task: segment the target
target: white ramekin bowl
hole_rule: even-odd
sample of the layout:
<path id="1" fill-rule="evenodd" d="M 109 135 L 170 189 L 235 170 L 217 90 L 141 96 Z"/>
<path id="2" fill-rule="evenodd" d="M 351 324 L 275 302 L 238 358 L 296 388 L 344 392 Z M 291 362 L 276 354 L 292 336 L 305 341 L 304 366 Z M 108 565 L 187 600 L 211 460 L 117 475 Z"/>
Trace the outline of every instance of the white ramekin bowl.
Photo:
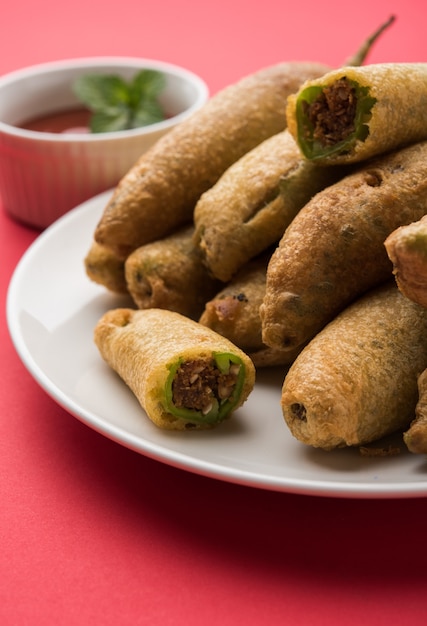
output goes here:
<path id="1" fill-rule="evenodd" d="M 69 210 L 93 196 L 115 186 L 141 155 L 163 135 L 206 103 L 209 96 L 207 85 L 200 77 L 185 69 L 165 62 L 128 57 L 96 57 L 50 62 L 15 71 L 0 78 L 0 196 L 5 209 L 15 219 L 38 228 L 45 228 Z M 72 91 L 72 84 L 79 75 L 91 73 L 116 74 L 128 79 L 143 68 L 158 70 L 166 76 L 166 85 L 160 97 L 161 103 L 170 116 L 166 120 L 133 130 L 101 133 L 55 133 L 26 130 L 16 126 L 26 120 L 79 105 Z"/>

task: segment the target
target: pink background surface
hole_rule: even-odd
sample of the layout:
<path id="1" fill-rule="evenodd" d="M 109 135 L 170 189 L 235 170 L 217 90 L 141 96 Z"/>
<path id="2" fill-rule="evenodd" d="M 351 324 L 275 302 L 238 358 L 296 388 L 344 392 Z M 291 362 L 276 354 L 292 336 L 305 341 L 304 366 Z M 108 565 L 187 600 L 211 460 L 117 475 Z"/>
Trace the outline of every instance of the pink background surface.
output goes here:
<path id="1" fill-rule="evenodd" d="M 0 318 L 0 623 L 6 626 L 100 624 L 104 625 L 285 625 L 421 624 L 427 621 L 425 598 L 427 575 L 425 564 L 427 500 L 370 500 L 332 499 L 267 492 L 200 477 L 145 458 L 102 437 L 65 412 L 38 387 L 19 360 L 9 339 L 4 313 L 7 286 L 17 261 L 39 233 L 14 222 L 0 208 L 0 275 L 2 304 Z M 427 61 L 426 33 L 427 9 L 424 0 L 342 3 L 217 0 L 213 3 L 194 0 L 145 2 L 140 0 L 23 1 L 3 3 L 1 10 L 0 74 L 37 62 L 93 55 L 128 55 L 155 58 L 180 64 L 202 75 L 213 92 L 262 67 L 283 60 L 316 60 L 339 66 L 391 12 L 399 18 L 370 54 L 369 61 Z"/>

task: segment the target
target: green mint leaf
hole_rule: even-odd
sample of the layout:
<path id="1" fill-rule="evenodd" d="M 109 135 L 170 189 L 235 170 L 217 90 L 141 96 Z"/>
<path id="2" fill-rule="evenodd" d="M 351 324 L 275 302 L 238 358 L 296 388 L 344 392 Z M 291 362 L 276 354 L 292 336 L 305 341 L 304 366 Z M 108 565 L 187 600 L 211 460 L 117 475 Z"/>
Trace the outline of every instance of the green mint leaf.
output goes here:
<path id="1" fill-rule="evenodd" d="M 73 88 L 76 95 L 91 111 L 100 111 L 110 107 L 122 104 L 128 104 L 129 98 L 129 89 L 125 81 L 118 76 L 106 75 L 85 75 L 78 78 L 74 83 Z"/>
<path id="2" fill-rule="evenodd" d="M 140 102 L 140 106 L 133 114 L 131 122 L 132 128 L 136 128 L 159 122 L 165 119 L 164 113 L 161 107 L 157 101 L 149 100 L 145 100 Z"/>
<path id="3" fill-rule="evenodd" d="M 165 77 L 161 72 L 145 69 L 138 72 L 131 81 L 127 82 L 119 76 L 98 74 L 83 75 L 77 79 L 73 85 L 73 90 L 78 99 L 93 113 L 90 125 L 91 132 L 109 132 L 137 128 L 164 120 L 165 116 L 161 106 L 158 101 L 158 97 L 165 85 Z"/>
<path id="4" fill-rule="evenodd" d="M 152 70 L 143 70 L 136 74 L 129 86 L 130 96 L 130 100 L 133 106 L 137 105 L 142 100 L 156 100 L 165 85 L 165 76 L 159 72 Z"/>
<path id="5" fill-rule="evenodd" d="M 113 132 L 129 129 L 131 127 L 129 121 L 129 112 L 126 108 L 116 109 L 111 108 L 107 111 L 100 111 L 96 112 L 91 116 L 90 125 L 90 130 L 92 133 Z"/>

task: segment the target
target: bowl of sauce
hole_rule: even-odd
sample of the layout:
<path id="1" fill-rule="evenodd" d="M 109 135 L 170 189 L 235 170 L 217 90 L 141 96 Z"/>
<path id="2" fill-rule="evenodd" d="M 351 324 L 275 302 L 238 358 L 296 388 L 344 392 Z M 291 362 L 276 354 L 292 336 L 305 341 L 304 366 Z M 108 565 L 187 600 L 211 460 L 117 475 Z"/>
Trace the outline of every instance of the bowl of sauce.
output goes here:
<path id="1" fill-rule="evenodd" d="M 204 105 L 209 96 L 207 85 L 199 76 L 184 68 L 160 61 L 123 57 L 96 57 L 46 63 L 15 71 L 0 78 L 0 198 L 6 212 L 17 220 L 40 229 L 45 228 L 68 211 L 91 197 L 116 186 L 120 180 L 142 155 L 163 135 Z M 72 87 L 79 77 L 91 74 L 117 75 L 128 81 L 143 69 L 156 70 L 164 75 L 164 86 L 158 97 L 166 116 L 160 121 L 136 128 L 107 132 L 90 132 L 90 112 L 77 97 Z"/>

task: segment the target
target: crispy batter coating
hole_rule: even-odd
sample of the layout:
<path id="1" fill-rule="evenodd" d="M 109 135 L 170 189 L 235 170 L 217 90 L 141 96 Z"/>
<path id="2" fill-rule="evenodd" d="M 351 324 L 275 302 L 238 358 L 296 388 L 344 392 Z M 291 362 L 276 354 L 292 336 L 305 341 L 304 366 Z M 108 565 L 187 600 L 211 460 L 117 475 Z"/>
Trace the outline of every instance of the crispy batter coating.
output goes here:
<path id="1" fill-rule="evenodd" d="M 427 369 L 420 374 L 418 381 L 419 398 L 416 407 L 415 418 L 411 423 L 407 431 L 403 434 L 403 438 L 406 445 L 410 452 L 417 454 L 427 454 Z"/>
<path id="2" fill-rule="evenodd" d="M 384 246 L 385 239 L 395 228 L 421 218 L 427 211 L 427 142 L 422 142 L 371 161 L 316 195 L 296 216 L 286 231 L 278 247 L 272 255 L 267 272 L 266 294 L 261 309 L 264 342 L 274 348 L 294 348 L 308 341 L 340 311 L 352 301 L 370 288 L 388 279 L 393 268 Z"/>
<path id="3" fill-rule="evenodd" d="M 362 445 L 408 427 L 415 414 L 417 399 L 417 378 L 427 365 L 427 310 L 404 297 L 391 279 L 387 284 L 368 293 L 341 313 L 313 339 L 292 364 L 284 381 L 282 392 L 282 407 L 284 418 L 293 435 L 303 443 L 328 450 L 339 447 Z"/>
<path id="4" fill-rule="evenodd" d="M 204 429 L 211 428 L 216 424 L 211 422 L 194 422 L 189 417 L 172 414 L 168 409 L 167 387 L 172 368 L 182 365 L 193 368 L 197 366 L 198 373 L 194 372 L 194 377 L 201 373 L 202 367 L 205 363 L 208 374 L 208 383 L 211 384 L 212 364 L 213 354 L 231 354 L 238 358 L 244 369 L 244 376 L 241 388 L 237 389 L 233 411 L 243 404 L 252 390 L 255 382 L 255 369 L 252 362 L 247 355 L 229 341 L 211 330 L 177 313 L 160 309 L 136 310 L 122 308 L 109 311 L 103 315 L 95 327 L 94 336 L 95 343 L 105 361 L 124 381 L 134 393 L 150 420 L 160 428 L 171 430 Z M 184 394 L 177 392 L 179 400 L 175 403 L 178 408 Z M 184 379 L 177 370 L 178 381 L 182 383 Z"/>
<path id="5" fill-rule="evenodd" d="M 371 64 L 361 67 L 346 67 L 331 71 L 321 78 L 309 80 L 294 94 L 288 98 L 287 111 L 288 128 L 307 158 L 314 159 L 319 163 L 336 163 L 361 161 L 415 142 L 427 139 L 427 63 L 386 63 L 382 64 Z M 310 95 L 317 86 L 322 90 L 317 99 L 309 104 Z"/>
<path id="6" fill-rule="evenodd" d="M 195 240 L 202 250 L 204 262 L 214 276 L 225 282 L 230 280 L 247 262 L 280 240 L 286 228 L 297 213 L 315 193 L 337 180 L 343 174 L 339 168 L 320 168 L 304 159 L 291 135 L 285 130 L 266 140 L 243 156 L 226 170 L 216 184 L 203 194 L 197 203 L 194 212 Z"/>
<path id="7" fill-rule="evenodd" d="M 262 340 L 261 321 L 259 311 L 265 293 L 266 271 L 269 256 L 263 256 L 249 262 L 245 267 L 241 269 L 233 279 L 207 303 L 201 316 L 199 322 L 227 338 L 244 351 L 251 359 L 257 368 L 279 365 L 290 365 L 300 351 L 278 350 L 266 346 Z"/>
<path id="8" fill-rule="evenodd" d="M 384 243 L 388 255 L 393 264 L 393 271 L 397 285 L 402 293 L 415 302 L 416 302 L 427 308 L 427 215 L 419 220 L 410 224 L 400 227 L 391 233 L 387 238 Z"/>
<path id="9" fill-rule="evenodd" d="M 96 241 L 110 248 L 123 258 L 127 257 L 133 250 L 146 243 L 163 237 L 192 219 L 194 207 L 201 194 L 211 187 L 231 164 L 265 139 L 283 130 L 286 124 L 285 109 L 287 96 L 292 93 L 308 78 L 323 75 L 328 68 L 320 64 L 304 63 L 282 63 L 258 71 L 229 86 L 216 94 L 198 111 L 164 136 L 140 158 L 120 182 L 114 192 L 95 231 Z"/>
<path id="10" fill-rule="evenodd" d="M 207 301 L 220 289 L 220 282 L 211 277 L 202 262 L 200 250 L 192 243 L 194 228 L 190 225 L 180 229 L 175 233 L 161 240 L 142 246 L 129 255 L 125 262 L 125 276 L 128 290 L 138 308 L 142 309 L 153 308 L 160 308 L 174 311 L 195 319 L 199 317 Z"/>
<path id="11" fill-rule="evenodd" d="M 94 241 L 91 246 L 84 260 L 84 264 L 87 276 L 95 283 L 102 285 L 112 292 L 120 294 L 127 294 L 127 288 L 124 270 L 124 261 L 116 256 L 112 251 Z"/>

